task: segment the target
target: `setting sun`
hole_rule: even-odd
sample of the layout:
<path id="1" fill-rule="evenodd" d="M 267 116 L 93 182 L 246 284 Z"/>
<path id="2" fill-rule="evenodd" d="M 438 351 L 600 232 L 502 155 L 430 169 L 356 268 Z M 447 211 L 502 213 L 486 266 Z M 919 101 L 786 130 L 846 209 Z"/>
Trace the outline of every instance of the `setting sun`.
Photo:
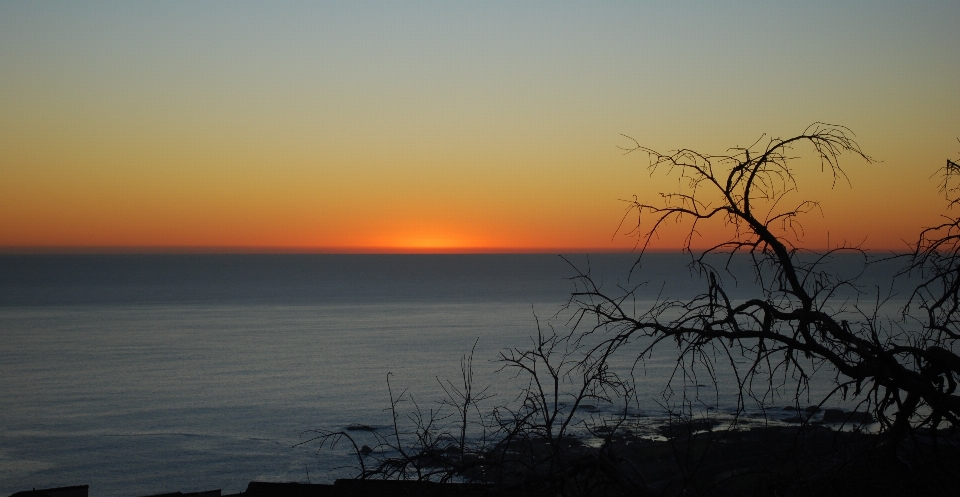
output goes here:
<path id="1" fill-rule="evenodd" d="M 392 239 L 386 240 L 378 247 L 385 251 L 418 252 L 428 253 L 437 252 L 457 252 L 479 248 L 483 248 L 485 245 L 474 240 L 465 240 L 461 238 L 439 235 L 414 235 L 412 236 L 402 236 Z"/>

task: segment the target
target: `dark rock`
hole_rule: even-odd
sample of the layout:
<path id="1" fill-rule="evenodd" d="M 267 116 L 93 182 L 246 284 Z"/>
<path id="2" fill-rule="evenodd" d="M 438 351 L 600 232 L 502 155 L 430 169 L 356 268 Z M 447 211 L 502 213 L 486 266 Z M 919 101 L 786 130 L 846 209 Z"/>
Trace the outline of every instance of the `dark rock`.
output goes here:
<path id="1" fill-rule="evenodd" d="M 839 409 L 825 409 L 823 416 L 823 422 L 828 423 L 840 422 L 845 421 L 844 411 Z"/>
<path id="2" fill-rule="evenodd" d="M 823 422 L 828 423 L 841 423 L 864 424 L 869 424 L 875 422 L 875 420 L 872 414 L 868 412 L 855 411 L 848 413 L 839 409 L 825 409 L 823 417 Z"/>
<path id="3" fill-rule="evenodd" d="M 268 482 L 261 482 L 251 481 L 243 495 L 248 497 L 322 497 L 340 495 L 335 489 L 333 485 L 321 484 L 284 483 Z"/>
<path id="4" fill-rule="evenodd" d="M 178 492 L 159 494 L 151 495 L 145 497 L 221 497 L 221 490 L 219 489 L 206 491 L 184 493 Z"/>
<path id="5" fill-rule="evenodd" d="M 376 429 L 368 425 L 360 424 L 351 424 L 345 429 L 348 431 L 375 431 Z"/>
<path id="6" fill-rule="evenodd" d="M 875 422 L 875 420 L 872 414 L 868 412 L 855 411 L 849 414 L 848 422 L 856 424 L 869 424 Z"/>
<path id="7" fill-rule="evenodd" d="M 78 486 L 58 487 L 54 488 L 16 492 L 9 497 L 87 497 L 89 486 L 87 485 L 80 485 Z"/>
<path id="8" fill-rule="evenodd" d="M 456 483 L 440 483 L 421 481 L 383 480 L 359 480 L 337 479 L 333 486 L 337 492 L 331 495 L 358 497 L 369 496 L 405 496 L 438 497 L 455 496 L 459 497 L 486 496 L 491 495 L 492 486 L 483 485 Z"/>
<path id="9" fill-rule="evenodd" d="M 695 432 L 705 431 L 709 431 L 720 422 L 715 420 L 696 420 L 698 421 L 679 422 L 657 427 L 656 430 L 663 436 L 670 438 L 678 436 L 687 436 Z"/>

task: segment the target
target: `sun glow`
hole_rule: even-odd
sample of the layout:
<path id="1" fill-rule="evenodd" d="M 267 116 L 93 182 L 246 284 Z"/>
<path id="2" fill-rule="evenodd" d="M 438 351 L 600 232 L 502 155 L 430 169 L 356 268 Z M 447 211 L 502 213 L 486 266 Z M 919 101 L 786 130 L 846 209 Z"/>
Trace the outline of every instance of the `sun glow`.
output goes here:
<path id="1" fill-rule="evenodd" d="M 427 253 L 450 253 L 483 251 L 482 247 L 489 245 L 476 240 L 461 236 L 442 234 L 403 234 L 386 239 L 377 244 L 382 250 L 386 250 L 402 252 Z"/>

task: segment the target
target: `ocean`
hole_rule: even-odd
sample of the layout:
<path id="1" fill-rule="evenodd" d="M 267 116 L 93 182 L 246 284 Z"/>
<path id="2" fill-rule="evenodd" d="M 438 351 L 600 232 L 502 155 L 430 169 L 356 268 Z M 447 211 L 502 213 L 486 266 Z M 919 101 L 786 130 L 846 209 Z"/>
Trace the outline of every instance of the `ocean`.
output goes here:
<path id="1" fill-rule="evenodd" d="M 299 445 L 316 430 L 340 430 L 356 422 L 378 427 L 389 424 L 390 388 L 405 398 L 399 409 L 435 409 L 443 395 L 441 381 L 460 379 L 462 358 L 473 351 L 476 384 L 498 395 L 490 403 L 510 403 L 524 380 L 499 370 L 498 354 L 506 349 L 528 347 L 539 330 L 568 330 L 571 313 L 563 308 L 574 288 L 575 269 L 588 270 L 609 291 L 641 284 L 636 293 L 639 307 L 663 297 L 684 298 L 705 291 L 705 280 L 684 267 L 689 258 L 681 254 L 648 254 L 642 269 L 628 279 L 635 254 L 567 255 L 519 255 L 0 255 L 0 496 L 27 489 L 86 484 L 93 496 L 140 496 L 166 492 L 222 489 L 225 494 L 243 490 L 249 480 L 327 482 L 356 473 L 347 446 L 320 449 L 314 444 Z M 656 416 L 674 365 L 673 356 L 652 358 L 638 371 L 639 415 Z M 733 393 L 712 388 L 709 396 L 720 409 L 734 409 Z M 627 371 L 634 362 L 627 354 L 615 365 Z M 750 293 L 749 281 L 738 281 L 735 292 Z M 879 294 L 886 279 L 882 274 L 875 282 Z M 815 395 L 830 384 L 811 386 Z M 731 381 L 720 372 L 719 385 Z"/>

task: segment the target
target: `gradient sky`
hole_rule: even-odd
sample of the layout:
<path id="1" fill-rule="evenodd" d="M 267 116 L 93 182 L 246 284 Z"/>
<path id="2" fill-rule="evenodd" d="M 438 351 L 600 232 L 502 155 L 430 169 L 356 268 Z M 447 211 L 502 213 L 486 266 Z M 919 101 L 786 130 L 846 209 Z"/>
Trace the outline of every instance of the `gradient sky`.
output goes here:
<path id="1" fill-rule="evenodd" d="M 799 178 L 800 195 L 822 201 L 822 212 L 804 218 L 804 243 L 814 248 L 846 241 L 877 249 L 903 249 L 921 227 L 935 223 L 945 207 L 933 175 L 946 159 L 960 157 L 960 2 L 324 2 L 0 2 L 0 251 L 83 250 L 515 251 L 620 250 L 632 247 L 636 239 L 616 233 L 628 198 L 654 199 L 677 181 L 647 174 L 644 155 L 622 155 L 623 133 L 658 151 L 686 147 L 712 153 L 751 144 L 763 134 L 791 137 L 816 120 L 850 127 L 875 164 L 844 157 L 851 185 L 837 184 L 809 164 Z M 656 242 L 659 248 L 677 247 L 681 241 L 667 233 Z"/>

